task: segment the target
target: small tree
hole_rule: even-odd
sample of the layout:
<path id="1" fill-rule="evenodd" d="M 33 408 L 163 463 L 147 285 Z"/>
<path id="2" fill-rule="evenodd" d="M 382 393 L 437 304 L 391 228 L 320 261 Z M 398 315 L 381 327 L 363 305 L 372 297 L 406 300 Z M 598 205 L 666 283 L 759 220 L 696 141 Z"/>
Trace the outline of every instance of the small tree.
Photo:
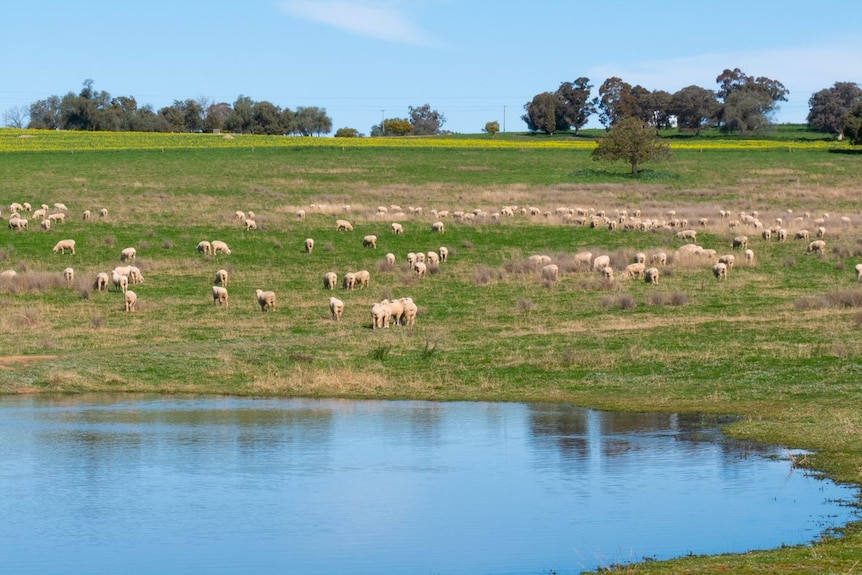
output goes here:
<path id="1" fill-rule="evenodd" d="M 859 104 L 848 116 L 845 121 L 844 130 L 845 135 L 853 145 L 862 145 L 862 104 Z"/>
<path id="2" fill-rule="evenodd" d="M 500 131 L 500 127 L 499 122 L 495 121 L 490 121 L 485 124 L 483 131 L 489 134 L 493 137 Z"/>
<path id="3" fill-rule="evenodd" d="M 338 137 L 350 138 L 361 137 L 362 135 L 354 128 L 344 127 L 338 129 L 333 137 L 340 138 Z"/>
<path id="4" fill-rule="evenodd" d="M 388 136 L 404 136 L 413 133 L 413 124 L 407 119 L 400 119 L 395 118 L 391 119 L 385 119 L 383 133 Z"/>
<path id="5" fill-rule="evenodd" d="M 658 132 L 655 127 L 644 124 L 642 120 L 634 117 L 619 119 L 608 135 L 600 139 L 592 154 L 594 160 L 612 161 L 621 160 L 625 161 L 631 165 L 633 175 L 637 175 L 641 163 L 662 161 L 672 156 L 668 145 L 659 141 Z"/>

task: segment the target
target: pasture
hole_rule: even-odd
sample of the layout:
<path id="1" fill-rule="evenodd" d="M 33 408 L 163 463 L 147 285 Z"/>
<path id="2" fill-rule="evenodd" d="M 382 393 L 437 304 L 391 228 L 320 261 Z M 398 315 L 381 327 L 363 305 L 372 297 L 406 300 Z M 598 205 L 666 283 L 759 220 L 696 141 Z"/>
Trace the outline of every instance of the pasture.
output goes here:
<path id="1" fill-rule="evenodd" d="M 859 482 L 862 470 L 862 289 L 853 266 L 862 262 L 862 163 L 840 144 L 686 142 L 674 146 L 674 158 L 631 179 L 626 166 L 594 163 L 585 144 L 461 140 L 338 142 L 331 139 L 177 137 L 194 145 L 122 143 L 122 135 L 99 135 L 34 134 L 0 133 L 0 270 L 16 270 L 17 276 L 0 280 L 0 393 L 65 392 L 135 392 L 565 402 L 605 409 L 700 412 L 735 416 L 726 429 L 734 436 L 818 452 L 799 461 L 838 480 Z M 805 571 L 848 573 L 856 566 L 862 535 L 854 524 L 842 535 L 810 546 L 747 554 L 625 566 L 638 573 Z M 94 291 L 95 274 L 119 267 L 121 250 L 132 246 L 145 283 L 131 286 L 138 296 L 136 311 L 126 312 L 119 290 Z M 371 329 L 370 308 L 375 301 L 410 296 L 420 308 L 415 326 Z M 67 217 L 44 232 L 34 220 L 21 232 L 7 227 L 11 202 L 68 206 Z M 695 229 L 699 246 L 736 257 L 725 281 L 714 278 L 710 256 L 676 257 L 681 229 Z M 669 255 L 656 286 L 623 274 L 637 252 Z M 447 246 L 450 258 L 420 278 L 406 265 L 406 254 L 435 251 Z M 580 251 L 608 255 L 616 277 L 612 282 L 575 260 Z M 825 253 L 810 253 L 794 232 L 824 227 Z M 229 305 L 214 305 L 211 285 L 218 269 L 228 270 Z M 557 281 L 548 281 L 528 256 L 545 254 L 560 268 Z M 368 288 L 344 290 L 340 278 L 359 269 L 371 272 Z M 195 249 L 200 240 L 225 240 L 232 254 L 204 255 Z M 274 290 L 276 309 L 262 313 L 254 290 Z M 345 301 L 343 320 L 334 323 L 327 304 L 332 295 Z M 747 235 L 754 261 L 730 245 L 738 235 Z M 788 240 L 762 239 L 763 228 L 786 228 Z M 52 253 L 61 239 L 75 239 L 76 254 Z M 257 230 L 247 230 L 235 211 L 254 211 Z M 324 290 L 323 277 L 329 270 L 338 273 L 338 288 Z M 338 218 L 350 220 L 354 231 L 336 231 Z M 481 212 L 470 221 L 453 217 L 455 211 Z M 363 247 L 363 236 L 377 235 L 377 248 Z M 62 271 L 72 266 L 76 278 L 67 286 Z M 515 206 L 514 216 L 495 216 L 503 206 Z M 633 220 L 657 222 L 649 227 L 627 227 Z M 445 234 L 430 231 L 437 220 L 445 222 Z M 404 234 L 392 233 L 390 223 L 402 223 Z M 305 238 L 314 238 L 314 251 L 306 253 Z M 762 228 L 744 221 L 754 213 Z"/>

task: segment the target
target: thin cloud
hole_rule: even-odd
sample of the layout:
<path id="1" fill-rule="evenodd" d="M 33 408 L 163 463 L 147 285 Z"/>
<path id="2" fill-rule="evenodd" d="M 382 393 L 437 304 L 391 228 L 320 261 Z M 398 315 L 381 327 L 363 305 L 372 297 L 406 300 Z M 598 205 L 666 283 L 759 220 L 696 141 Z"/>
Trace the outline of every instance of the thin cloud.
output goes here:
<path id="1" fill-rule="evenodd" d="M 411 23 L 407 16 L 390 3 L 355 0 L 285 0 L 279 4 L 283 10 L 292 16 L 326 25 L 358 35 L 397 43 L 422 46 L 428 45 L 432 42 L 424 33 Z"/>

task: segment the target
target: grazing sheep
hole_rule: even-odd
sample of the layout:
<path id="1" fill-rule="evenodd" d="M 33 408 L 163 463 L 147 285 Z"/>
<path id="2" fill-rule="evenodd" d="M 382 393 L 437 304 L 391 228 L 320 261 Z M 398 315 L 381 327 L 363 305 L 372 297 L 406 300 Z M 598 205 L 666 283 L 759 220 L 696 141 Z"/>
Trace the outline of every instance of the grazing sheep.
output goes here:
<path id="1" fill-rule="evenodd" d="M 16 214 L 13 215 L 16 217 L 10 217 L 8 224 L 9 229 L 13 229 L 17 231 L 20 231 L 28 228 L 28 220 L 20 217 Z"/>
<path id="2" fill-rule="evenodd" d="M 255 220 L 255 214 L 253 211 L 249 210 L 247 213 L 247 219 Z"/>
<path id="3" fill-rule="evenodd" d="M 363 238 L 362 243 L 363 247 L 376 249 L 377 245 L 377 235 L 367 235 Z"/>
<path id="4" fill-rule="evenodd" d="M 815 240 L 810 243 L 807 247 L 807 253 L 816 253 L 819 255 L 825 254 L 826 248 L 826 242 L 822 240 Z"/>
<path id="5" fill-rule="evenodd" d="M 257 300 L 261 308 L 261 312 L 271 311 L 275 311 L 275 293 L 272 291 L 264 291 L 258 288 L 255 292 Z"/>
<path id="6" fill-rule="evenodd" d="M 592 266 L 593 271 L 601 272 L 605 268 L 610 266 L 610 255 L 602 255 L 600 256 L 596 256 L 593 261 Z"/>
<path id="7" fill-rule="evenodd" d="M 862 282 L 862 263 L 860 263 L 855 265 L 855 269 L 857 276 L 857 280 L 858 282 Z"/>
<path id="8" fill-rule="evenodd" d="M 381 303 L 389 306 L 390 314 L 390 320 L 396 325 L 401 325 L 401 321 L 404 314 L 404 302 L 399 299 L 392 300 L 384 299 Z"/>
<path id="9" fill-rule="evenodd" d="M 30 212 L 32 209 L 32 205 L 28 202 L 24 202 L 22 206 L 23 207 L 23 211 L 28 212 Z"/>
<path id="10" fill-rule="evenodd" d="M 723 280 L 727 278 L 727 268 L 726 264 L 722 263 L 717 263 L 713 266 L 712 270 L 715 277 L 720 280 Z"/>
<path id="11" fill-rule="evenodd" d="M 387 301 L 385 300 L 382 302 L 378 302 L 373 304 L 371 309 L 372 329 L 384 328 L 388 328 L 391 315 L 391 309 Z"/>
<path id="12" fill-rule="evenodd" d="M 13 278 L 17 275 L 16 271 L 11 269 L 7 269 L 2 272 L 0 272 L 0 278 Z"/>
<path id="13" fill-rule="evenodd" d="M 142 274 L 139 268 L 135 266 L 127 266 L 128 270 L 128 276 L 131 284 L 139 284 L 144 283 L 144 279 Z"/>
<path id="14" fill-rule="evenodd" d="M 238 209 L 235 213 L 235 215 L 236 219 L 240 221 L 244 221 L 248 218 L 246 218 L 246 214 L 242 211 Z"/>
<path id="15" fill-rule="evenodd" d="M 749 249 L 746 249 L 744 253 L 746 260 L 750 263 L 754 262 L 755 258 L 755 254 L 753 250 Z"/>
<path id="16" fill-rule="evenodd" d="M 55 209 L 66 212 L 68 209 L 65 204 L 61 203 L 57 202 L 59 203 L 54 203 L 54 205 Z"/>
<path id="17" fill-rule="evenodd" d="M 413 264 L 413 271 L 420 277 L 425 277 L 427 270 L 426 264 L 418 261 Z"/>
<path id="18" fill-rule="evenodd" d="M 65 222 L 65 214 L 63 213 L 55 213 L 48 215 L 48 219 L 52 221 L 53 222 L 61 222 L 59 223 Z"/>
<path id="19" fill-rule="evenodd" d="M 218 285 L 225 286 L 226 288 L 228 281 L 228 273 L 226 269 L 218 269 L 215 275 L 214 283 Z"/>
<path id="20" fill-rule="evenodd" d="M 546 281 L 551 282 L 555 282 L 558 280 L 559 272 L 559 267 L 555 264 L 548 264 L 542 268 L 542 278 Z"/>
<path id="21" fill-rule="evenodd" d="M 306 238 L 305 243 L 305 249 L 306 253 L 312 253 L 315 244 L 314 239 L 310 238 Z"/>
<path id="22" fill-rule="evenodd" d="M 75 250 L 76 241 L 72 239 L 65 239 L 57 242 L 53 248 L 52 252 L 56 253 L 61 252 L 59 253 L 65 254 L 68 249 L 73 256 L 76 253 Z"/>
<path id="23" fill-rule="evenodd" d="M 353 226 L 349 221 L 342 219 L 338 219 L 336 222 L 336 231 L 353 231 Z"/>
<path id="24" fill-rule="evenodd" d="M 445 263 L 448 259 L 449 253 L 448 247 L 441 246 L 438 251 L 440 257 L 440 261 Z"/>
<path id="25" fill-rule="evenodd" d="M 646 262 L 646 254 L 642 252 L 639 252 L 635 254 L 633 263 L 640 263 L 645 264 Z"/>
<path id="26" fill-rule="evenodd" d="M 100 217 L 103 218 L 107 218 L 108 214 L 108 209 L 106 208 L 101 208 L 99 214 Z"/>
<path id="27" fill-rule="evenodd" d="M 137 296 L 135 292 L 130 290 L 126 290 L 124 296 L 124 300 L 125 308 L 124 308 L 126 312 L 131 312 L 135 311 L 137 302 Z"/>
<path id="28" fill-rule="evenodd" d="M 68 286 L 72 285 L 74 281 L 74 268 L 68 267 L 63 270 L 63 276 L 65 281 Z"/>
<path id="29" fill-rule="evenodd" d="M 50 231 L 51 227 L 51 221 L 47 219 L 43 219 L 40 224 L 42 230 L 46 231 Z"/>
<path id="30" fill-rule="evenodd" d="M 306 215 L 306 213 L 304 209 L 300 209 L 295 212 L 295 216 L 297 220 L 304 220 Z"/>
<path id="31" fill-rule="evenodd" d="M 779 241 L 782 242 L 786 241 L 787 237 L 787 230 L 783 228 L 779 228 L 776 233 Z"/>
<path id="32" fill-rule="evenodd" d="M 737 236 L 732 239 L 731 245 L 732 249 L 743 249 L 747 248 L 748 244 L 748 240 L 747 236 L 741 235 L 742 236 Z"/>
<path id="33" fill-rule="evenodd" d="M 370 278 L 370 273 L 366 270 L 361 270 L 354 273 L 355 281 L 359 288 L 365 288 L 369 286 Z"/>
<path id="34" fill-rule="evenodd" d="M 649 284 L 658 285 L 659 281 L 659 272 L 658 268 L 654 267 L 650 267 L 645 270 L 644 274 L 644 278 L 645 282 Z"/>
<path id="35" fill-rule="evenodd" d="M 537 254 L 529 256 L 527 261 L 531 264 L 539 268 L 543 267 L 552 263 L 550 256 Z"/>
<path id="36" fill-rule="evenodd" d="M 633 263 L 628 265 L 627 265 L 623 273 L 623 278 L 626 279 L 643 278 L 645 274 L 645 263 Z"/>
<path id="37" fill-rule="evenodd" d="M 415 325 L 416 317 L 418 313 L 418 307 L 410 297 L 400 299 L 403 305 L 404 312 L 402 317 L 404 325 L 409 326 Z"/>
<path id="38" fill-rule="evenodd" d="M 128 282 L 129 284 L 128 276 L 113 272 L 112 275 L 112 282 L 115 287 L 119 290 L 125 293 L 128 289 Z"/>
<path id="39" fill-rule="evenodd" d="M 9 209 L 10 207 L 10 212 L 17 212 L 24 211 L 23 205 L 22 204 L 17 202 L 14 202 L 10 204 Z"/>
<path id="40" fill-rule="evenodd" d="M 805 229 L 803 229 L 796 232 L 794 237 L 798 240 L 808 240 L 809 238 L 809 231 Z"/>
<path id="41" fill-rule="evenodd" d="M 664 252 L 658 252 L 651 255 L 650 262 L 654 265 L 663 265 L 661 266 L 667 265 L 667 254 Z"/>
<path id="42" fill-rule="evenodd" d="M 229 306 L 228 297 L 228 291 L 225 287 L 213 285 L 212 288 L 212 293 L 213 301 L 214 305 L 223 305 L 227 308 Z"/>
<path id="43" fill-rule="evenodd" d="M 391 225 L 391 231 L 397 235 L 401 235 L 405 232 L 404 231 L 402 224 L 396 222 L 392 222 Z"/>
<path id="44" fill-rule="evenodd" d="M 257 230 L 257 225 L 255 220 L 250 219 L 246 219 L 245 222 L 245 230 L 248 231 L 253 230 Z"/>
<path id="45" fill-rule="evenodd" d="M 685 240 L 690 240 L 696 242 L 697 238 L 697 234 L 696 230 L 684 230 L 677 233 L 678 239 Z"/>
<path id="46" fill-rule="evenodd" d="M 47 211 L 41 208 L 36 210 L 32 213 L 32 219 L 36 220 L 40 220 L 48 218 L 47 217 Z"/>
<path id="47" fill-rule="evenodd" d="M 221 253 L 228 255 L 231 255 L 231 250 L 225 242 L 219 240 L 215 240 L 211 242 L 212 250 L 213 255 Z"/>
<path id="48" fill-rule="evenodd" d="M 768 228 L 762 231 L 762 238 L 767 241 L 771 239 L 772 234 L 772 230 Z"/>
<path id="49" fill-rule="evenodd" d="M 445 226 L 443 222 L 441 221 L 437 221 L 432 224 L 431 231 L 435 233 L 438 233 L 443 234 L 445 231 Z"/>
<path id="50" fill-rule="evenodd" d="M 726 265 L 728 269 L 732 269 L 734 265 L 735 261 L 735 256 L 731 254 L 723 255 L 718 258 L 718 262 Z"/>
<path id="51" fill-rule="evenodd" d="M 120 256 L 120 261 L 123 262 L 130 261 L 136 258 L 136 250 L 133 246 L 122 250 Z"/>
<path id="52" fill-rule="evenodd" d="M 99 272 L 96 276 L 93 287 L 94 290 L 99 291 L 107 290 L 110 279 L 107 273 L 103 272 Z"/>
<path id="53" fill-rule="evenodd" d="M 352 290 L 355 288 L 356 280 L 355 273 L 351 272 L 347 272 L 344 276 L 342 281 L 343 285 L 343 289 L 348 290 Z"/>
<path id="54" fill-rule="evenodd" d="M 85 220 L 89 220 L 91 217 L 91 211 L 89 210 L 84 210 L 82 214 L 82 219 Z"/>
<path id="55" fill-rule="evenodd" d="M 212 255 L 212 244 L 208 241 L 202 241 L 197 244 L 196 250 L 197 248 L 198 253 L 201 253 L 205 255 Z"/>
<path id="56" fill-rule="evenodd" d="M 396 256 L 392 253 L 387 253 L 385 257 L 385 259 L 386 263 L 390 265 L 394 265 L 396 261 Z"/>
<path id="57" fill-rule="evenodd" d="M 574 263 L 579 266 L 582 266 L 588 269 L 592 260 L 592 253 L 588 251 L 582 251 L 575 254 L 574 259 Z"/>
<path id="58" fill-rule="evenodd" d="M 423 262 L 423 264 L 426 260 L 426 256 L 425 253 L 421 252 L 417 252 L 415 255 L 415 261 L 418 262 Z"/>
<path id="59" fill-rule="evenodd" d="M 333 321 L 339 321 L 342 319 L 344 308 L 344 302 L 339 299 L 334 297 L 330 297 L 329 303 L 329 307 Z"/>
<path id="60" fill-rule="evenodd" d="M 412 270 L 412 268 L 414 264 L 417 260 L 416 258 L 416 254 L 412 252 L 409 252 L 406 257 L 406 260 L 408 265 Z"/>
<path id="61" fill-rule="evenodd" d="M 328 289 L 330 290 L 334 289 L 337 284 L 338 280 L 337 274 L 334 272 L 328 272 L 324 274 L 323 283 L 324 289 Z"/>
<path id="62" fill-rule="evenodd" d="M 603 278 L 607 281 L 614 281 L 614 269 L 610 266 L 605 266 L 600 272 Z"/>
<path id="63" fill-rule="evenodd" d="M 826 233 L 826 231 L 825 227 L 821 226 L 817 228 L 816 235 L 817 238 L 824 238 Z"/>
<path id="64" fill-rule="evenodd" d="M 427 254 L 427 261 L 429 265 L 439 265 L 440 261 L 439 254 L 433 251 L 429 251 Z"/>

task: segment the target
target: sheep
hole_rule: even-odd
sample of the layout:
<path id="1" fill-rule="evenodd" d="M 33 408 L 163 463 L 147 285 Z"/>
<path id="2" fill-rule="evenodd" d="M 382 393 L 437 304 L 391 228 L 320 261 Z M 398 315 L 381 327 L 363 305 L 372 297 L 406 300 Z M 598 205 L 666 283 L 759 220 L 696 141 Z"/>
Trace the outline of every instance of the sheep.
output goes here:
<path id="1" fill-rule="evenodd" d="M 385 299 L 384 302 L 378 302 L 373 304 L 371 309 L 372 329 L 384 328 L 388 328 L 391 315 L 391 309 L 388 303 Z"/>
<path id="2" fill-rule="evenodd" d="M 239 210 L 235 210 L 235 216 L 237 220 L 241 222 L 247 220 L 246 215 L 243 211 Z"/>
<path id="3" fill-rule="evenodd" d="M 402 224 L 396 222 L 392 222 L 390 226 L 393 233 L 397 235 L 401 235 L 405 232 L 404 231 Z"/>
<path id="4" fill-rule="evenodd" d="M 541 268 L 542 277 L 545 281 L 550 282 L 555 282 L 558 280 L 559 272 L 559 267 L 555 264 L 549 264 Z"/>
<path id="5" fill-rule="evenodd" d="M 808 240 L 809 238 L 809 231 L 805 229 L 801 229 L 803 230 L 798 230 L 795 234 L 795 239 L 800 240 Z"/>
<path id="6" fill-rule="evenodd" d="M 228 295 L 228 290 L 222 286 L 218 286 L 214 285 L 212 288 L 213 305 L 223 305 L 227 308 L 229 306 Z"/>
<path id="7" fill-rule="evenodd" d="M 363 247 L 376 249 L 377 245 L 377 235 L 367 235 L 363 238 L 362 243 Z"/>
<path id="8" fill-rule="evenodd" d="M 325 289 L 333 290 L 337 284 L 338 278 L 336 273 L 331 271 L 324 274 L 323 281 L 324 290 Z"/>
<path id="9" fill-rule="evenodd" d="M 734 265 L 735 261 L 735 256 L 731 254 L 726 254 L 728 255 L 723 255 L 718 258 L 718 262 L 726 265 L 728 269 L 732 269 Z"/>
<path id="10" fill-rule="evenodd" d="M 228 273 L 226 269 L 218 269 L 215 275 L 214 284 L 220 285 L 226 287 L 228 282 Z"/>
<path id="11" fill-rule="evenodd" d="M 751 263 L 755 261 L 755 255 L 754 251 L 750 249 L 746 249 L 744 253 L 746 260 L 747 261 Z"/>
<path id="12" fill-rule="evenodd" d="M 667 254 L 664 252 L 656 252 L 651 256 L 650 261 L 653 265 L 661 265 L 663 266 L 667 264 Z"/>
<path id="13" fill-rule="evenodd" d="M 415 255 L 415 261 L 424 263 L 426 260 L 426 254 L 423 252 L 417 252 Z"/>
<path id="14" fill-rule="evenodd" d="M 396 258 L 394 254 L 390 252 L 386 254 L 385 259 L 386 263 L 390 265 L 394 265 L 396 261 Z"/>
<path id="15" fill-rule="evenodd" d="M 7 269 L 2 272 L 0 272 L 0 278 L 9 278 L 9 279 L 13 278 L 18 275 L 16 271 L 11 269 Z"/>
<path id="16" fill-rule="evenodd" d="M 429 251 L 427 254 L 427 261 L 429 265 L 439 265 L 440 261 L 439 254 L 433 251 Z"/>
<path id="17" fill-rule="evenodd" d="M 435 221 L 432 225 L 431 230 L 432 232 L 441 234 L 445 233 L 445 226 L 443 222 L 441 221 Z"/>
<path id="18" fill-rule="evenodd" d="M 860 263 L 855 265 L 855 269 L 857 277 L 857 282 L 862 282 L 862 263 Z"/>
<path id="19" fill-rule="evenodd" d="M 74 281 L 74 268 L 68 267 L 63 270 L 63 276 L 65 281 L 68 286 L 72 285 Z"/>
<path id="20" fill-rule="evenodd" d="M 336 231 L 353 231 L 353 226 L 349 221 L 342 219 L 338 219 L 336 222 Z"/>
<path id="21" fill-rule="evenodd" d="M 425 277 L 427 270 L 426 263 L 416 261 L 413 265 L 413 271 L 420 277 Z"/>
<path id="22" fill-rule="evenodd" d="M 623 273 L 623 278 L 643 278 L 645 274 L 645 263 L 633 263 L 628 265 L 627 265 Z"/>
<path id="23" fill-rule="evenodd" d="M 68 209 L 65 204 L 57 202 L 58 203 L 54 203 L 55 210 L 56 209 L 64 212 L 68 211 Z"/>
<path id="24" fill-rule="evenodd" d="M 109 278 L 108 274 L 104 272 L 99 272 L 96 276 L 93 287 L 94 290 L 99 291 L 107 290 L 108 286 Z"/>
<path id="25" fill-rule="evenodd" d="M 137 295 L 134 291 L 128 290 L 124 293 L 125 312 L 131 312 L 135 311 L 137 302 Z"/>
<path id="26" fill-rule="evenodd" d="M 382 303 L 389 306 L 390 314 L 390 320 L 396 325 L 401 325 L 401 321 L 404 314 L 404 303 L 401 299 L 390 300 L 386 299 L 381 302 Z"/>
<path id="27" fill-rule="evenodd" d="M 205 255 L 208 255 L 212 254 L 212 244 L 208 241 L 205 240 L 198 243 L 196 248 L 198 253 L 201 253 Z"/>
<path id="28" fill-rule="evenodd" d="M 133 247 L 129 247 L 122 250 L 120 256 L 120 261 L 123 262 L 132 261 L 130 260 L 136 259 L 136 249 Z"/>
<path id="29" fill-rule="evenodd" d="M 315 243 L 313 238 L 306 238 L 304 245 L 305 245 L 305 249 L 306 253 L 312 253 L 314 246 Z"/>
<path id="30" fill-rule="evenodd" d="M 779 241 L 782 242 L 786 241 L 787 237 L 787 230 L 783 228 L 779 228 L 776 233 Z"/>
<path id="31" fill-rule="evenodd" d="M 605 266 L 600 272 L 603 278 L 607 281 L 614 281 L 614 269 L 610 266 Z"/>
<path id="32" fill-rule="evenodd" d="M 588 269 L 592 260 L 592 253 L 588 251 L 582 251 L 575 254 L 574 259 L 574 263 L 579 266 L 582 266 Z"/>
<path id="33" fill-rule="evenodd" d="M 685 240 L 690 240 L 696 242 L 697 238 L 697 234 L 696 230 L 684 230 L 677 233 L 678 239 Z"/>
<path id="34" fill-rule="evenodd" d="M 30 212 L 32 209 L 32 205 L 28 202 L 24 202 L 22 205 L 23 211 L 28 212 Z"/>
<path id="35" fill-rule="evenodd" d="M 610 255 L 601 255 L 594 258 L 592 265 L 592 270 L 600 272 L 606 267 L 610 266 Z"/>
<path id="36" fill-rule="evenodd" d="M 99 214 L 100 218 L 107 218 L 108 214 L 108 209 L 103 207 L 103 208 L 100 209 Z"/>
<path id="37" fill-rule="evenodd" d="M 415 320 L 418 313 L 418 307 L 410 297 L 400 298 L 403 305 L 404 312 L 402 317 L 404 325 L 409 326 L 415 325 Z"/>
<path id="38" fill-rule="evenodd" d="M 306 216 L 306 213 L 304 209 L 300 209 L 295 212 L 295 216 L 297 220 L 304 220 Z"/>
<path id="39" fill-rule="evenodd" d="M 810 243 L 807 247 L 807 253 L 816 253 L 819 255 L 825 254 L 826 248 L 826 242 L 822 240 L 815 240 Z"/>
<path id="40" fill-rule="evenodd" d="M 275 297 L 275 293 L 272 291 L 265 291 L 258 288 L 255 292 L 257 301 L 261 308 L 261 312 L 274 311 L 276 306 Z"/>
<path id="41" fill-rule="evenodd" d="M 13 229 L 17 231 L 20 231 L 28 228 L 28 220 L 20 217 L 15 214 L 16 217 L 10 217 L 8 224 L 9 229 Z"/>
<path id="42" fill-rule="evenodd" d="M 726 264 L 722 263 L 715 263 L 712 269 L 714 275 L 718 280 L 722 280 L 727 278 L 727 268 Z"/>
<path id="43" fill-rule="evenodd" d="M 51 220 L 45 219 L 43 219 L 40 224 L 41 229 L 45 231 L 50 231 L 51 227 Z"/>
<path id="44" fill-rule="evenodd" d="M 359 288 L 364 288 L 369 286 L 370 278 L 370 273 L 366 270 L 361 270 L 354 273 L 355 281 Z"/>
<path id="45" fill-rule="evenodd" d="M 219 240 L 215 240 L 211 242 L 212 250 L 212 254 L 215 255 L 221 253 L 223 253 L 227 255 L 231 255 L 231 250 L 225 242 Z"/>
<path id="46" fill-rule="evenodd" d="M 528 257 L 528 262 L 533 265 L 537 267 L 543 267 L 552 263 L 550 256 L 537 254 L 535 254 Z"/>
<path id="47" fill-rule="evenodd" d="M 406 260 L 408 265 L 412 270 L 412 268 L 414 264 L 417 260 L 416 258 L 416 254 L 412 252 L 409 252 L 406 257 Z"/>
<path id="48" fill-rule="evenodd" d="M 449 252 L 448 248 L 444 246 L 441 246 L 438 250 L 441 262 L 445 262 L 448 260 Z"/>
<path id="49" fill-rule="evenodd" d="M 119 290 L 125 293 L 128 289 L 128 276 L 116 272 L 112 272 L 112 282 L 115 287 Z"/>
<path id="50" fill-rule="evenodd" d="M 642 252 L 639 252 L 635 254 L 633 263 L 640 263 L 645 264 L 646 262 L 646 254 Z"/>
<path id="51" fill-rule="evenodd" d="M 82 213 L 82 219 L 85 220 L 85 221 L 90 219 L 91 217 L 91 211 L 89 210 L 84 210 Z"/>
<path id="52" fill-rule="evenodd" d="M 731 247 L 734 249 L 743 249 L 747 248 L 748 244 L 748 240 L 747 236 L 742 235 L 740 236 L 735 236 L 731 242 Z"/>
<path id="53" fill-rule="evenodd" d="M 343 285 L 342 284 L 343 289 L 348 290 L 354 290 L 356 282 L 355 273 L 351 272 L 347 272 L 344 276 L 342 281 Z"/>
<path id="54" fill-rule="evenodd" d="M 330 297 L 329 303 L 329 307 L 331 315 L 333 321 L 339 321 L 342 319 L 344 308 L 344 302 L 339 299 L 334 297 Z"/>
<path id="55" fill-rule="evenodd" d="M 72 255 L 75 255 L 75 246 L 76 242 L 72 239 L 65 239 L 57 242 L 53 248 L 53 253 L 59 253 L 65 254 L 68 249 Z"/>
<path id="56" fill-rule="evenodd" d="M 23 205 L 22 204 L 17 202 L 14 202 L 10 204 L 9 209 L 10 207 L 10 212 L 19 212 L 24 211 Z"/>
<path id="57" fill-rule="evenodd" d="M 128 276 L 131 284 L 139 284 L 144 283 L 144 279 L 142 274 L 139 268 L 135 266 L 128 266 Z"/>
<path id="58" fill-rule="evenodd" d="M 771 230 L 767 228 L 762 231 L 761 235 L 763 239 L 767 241 L 771 239 L 772 234 L 772 230 Z"/>
<path id="59" fill-rule="evenodd" d="M 257 230 L 257 225 L 255 220 L 250 219 L 246 219 L 245 222 L 245 229 L 246 231 Z"/>
<path id="60" fill-rule="evenodd" d="M 659 272 L 658 268 L 654 267 L 650 267 L 645 270 L 644 275 L 644 279 L 646 283 L 654 285 L 658 285 L 659 281 Z"/>
<path id="61" fill-rule="evenodd" d="M 255 220 L 255 214 L 253 211 L 249 210 L 247 213 L 247 215 L 246 219 Z"/>
<path id="62" fill-rule="evenodd" d="M 36 210 L 32 213 L 32 218 L 35 220 L 47 219 L 47 211 L 41 208 Z"/>
<path id="63" fill-rule="evenodd" d="M 826 233 L 826 231 L 825 227 L 821 226 L 817 228 L 816 235 L 817 238 L 824 238 Z"/>
<path id="64" fill-rule="evenodd" d="M 48 215 L 48 219 L 52 221 L 53 222 L 65 222 L 65 214 L 63 213 L 54 213 Z"/>

